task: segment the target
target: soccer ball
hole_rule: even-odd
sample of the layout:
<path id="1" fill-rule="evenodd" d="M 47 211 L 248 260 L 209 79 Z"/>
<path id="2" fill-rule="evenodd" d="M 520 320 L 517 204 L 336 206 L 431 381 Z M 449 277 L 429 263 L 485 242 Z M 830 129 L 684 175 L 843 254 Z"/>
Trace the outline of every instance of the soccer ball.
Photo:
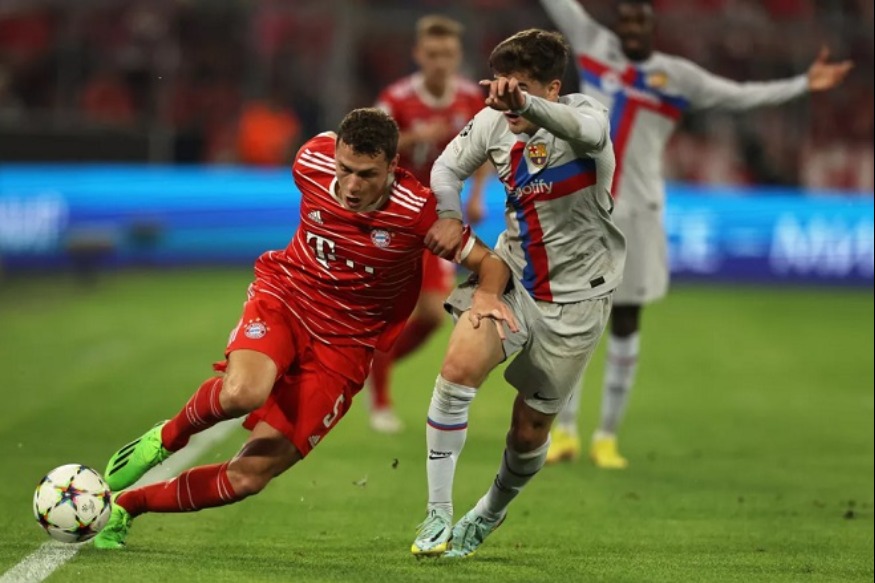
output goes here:
<path id="1" fill-rule="evenodd" d="M 53 539 L 67 543 L 81 542 L 91 539 L 104 527 L 110 517 L 111 507 L 111 491 L 99 473 L 89 467 L 79 464 L 67 464 L 51 470 L 38 484 L 34 495 L 33 508 L 35 518 Z"/>

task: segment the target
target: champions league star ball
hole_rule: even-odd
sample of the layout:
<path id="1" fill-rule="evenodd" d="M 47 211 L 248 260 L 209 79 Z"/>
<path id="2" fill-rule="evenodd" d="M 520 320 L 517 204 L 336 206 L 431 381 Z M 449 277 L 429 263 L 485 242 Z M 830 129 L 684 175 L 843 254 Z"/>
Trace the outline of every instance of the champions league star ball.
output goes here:
<path id="1" fill-rule="evenodd" d="M 34 495 L 33 508 L 35 518 L 53 539 L 67 543 L 81 542 L 91 539 L 104 527 L 110 517 L 111 507 L 111 491 L 101 476 L 91 468 L 78 464 L 67 464 L 54 469 L 47 474 L 38 484 Z"/>

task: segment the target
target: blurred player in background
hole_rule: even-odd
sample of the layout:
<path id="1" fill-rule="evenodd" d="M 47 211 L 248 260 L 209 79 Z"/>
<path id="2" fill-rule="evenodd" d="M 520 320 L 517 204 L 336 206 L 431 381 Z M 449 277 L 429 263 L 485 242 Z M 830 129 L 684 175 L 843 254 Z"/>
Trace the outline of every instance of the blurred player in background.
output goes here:
<path id="1" fill-rule="evenodd" d="M 431 250 L 442 253 L 453 250 L 462 232 L 460 195 L 463 181 L 488 160 L 492 162 L 507 191 L 506 227 L 494 250 L 510 267 L 514 276 L 504 295 L 520 327 L 503 340 L 491 325 L 475 328 L 465 314 L 480 314 L 480 286 L 474 277 L 455 289 L 447 300 L 457 319 L 433 393 L 426 425 L 428 494 L 427 515 L 411 548 L 413 555 L 463 557 L 472 554 L 503 521 L 509 504 L 544 465 L 549 445 L 549 431 L 556 413 L 577 385 L 607 323 L 611 304 L 611 293 L 621 278 L 625 253 L 624 238 L 611 219 L 614 159 L 609 132 L 607 110 L 597 101 L 576 93 L 560 97 L 561 82 L 571 50 L 558 33 L 534 29 L 521 32 L 499 43 L 488 60 L 496 78 L 481 83 L 488 87 L 487 105 L 443 152 L 433 167 L 431 182 L 442 216 L 426 238 Z M 486 494 L 453 526 L 452 488 L 457 463 L 466 439 L 469 408 L 479 388 L 491 370 L 513 355 L 504 377 L 517 391 L 498 473 Z"/>
<path id="2" fill-rule="evenodd" d="M 612 190 L 616 206 L 613 217 L 627 239 L 628 257 L 622 282 L 614 296 L 599 425 L 591 440 L 590 457 L 597 467 L 623 469 L 629 463 L 617 450 L 617 431 L 628 402 L 639 358 L 641 307 L 661 298 L 667 293 L 669 277 L 666 235 L 663 224 L 665 192 L 661 166 L 666 143 L 683 113 L 689 109 L 721 108 L 739 110 L 782 103 L 811 92 L 827 90 L 839 84 L 851 68 L 851 62 L 829 63 L 825 48 L 806 74 L 780 81 L 740 83 L 713 75 L 685 59 L 653 51 L 654 15 L 650 0 L 618 0 L 614 32 L 596 22 L 576 0 L 540 0 L 545 10 L 573 47 L 581 77 L 581 91 L 597 99 L 611 110 L 611 132 L 617 163 Z M 575 391 L 558 417 L 547 463 L 578 458 L 581 447 L 577 431 L 581 388 Z"/>
<path id="3" fill-rule="evenodd" d="M 416 25 L 416 41 L 412 55 L 418 71 L 393 83 L 380 93 L 376 106 L 390 114 L 397 122 L 401 131 L 399 141 L 400 165 L 411 171 L 420 182 L 428 186 L 431 166 L 445 146 L 483 106 L 483 93 L 477 84 L 457 75 L 463 58 L 462 43 L 463 25 L 439 14 L 419 18 Z M 372 398 L 371 427 L 379 432 L 394 433 L 402 429 L 402 424 L 392 410 L 390 383 L 392 364 L 419 348 L 443 322 L 446 315 L 442 304 L 455 283 L 455 266 L 448 261 L 427 252 L 424 257 L 422 291 L 410 320 L 390 353 L 376 352 L 369 382 Z M 472 224 L 479 222 L 483 214 L 482 190 L 487 171 L 485 167 L 473 176 L 467 208 L 467 219 Z"/>
<path id="4" fill-rule="evenodd" d="M 385 113 L 375 108 L 354 110 L 341 122 L 338 133 L 326 132 L 308 141 L 299 151 L 293 165 L 293 177 L 302 195 L 300 225 L 286 250 L 267 252 L 258 258 L 241 319 L 232 332 L 226 350 L 226 361 L 216 367 L 225 374 L 207 379 L 174 418 L 159 424 L 112 455 L 104 476 L 116 493 L 109 522 L 94 540 L 97 548 L 123 548 L 133 518 L 146 512 L 188 512 L 230 504 L 259 492 L 272 480 L 306 456 L 342 418 L 365 381 L 374 349 L 389 349 L 409 316 L 421 283 L 421 264 L 425 233 L 437 219 L 434 196 L 411 175 L 397 166 L 398 125 Z M 224 463 L 191 468 L 172 480 L 128 490 L 145 472 L 185 446 L 191 436 L 223 420 L 248 415 L 244 424 L 252 433 L 237 455 Z M 464 266 L 477 271 L 491 293 L 483 295 L 481 305 L 498 322 L 508 310 L 498 297 L 509 279 L 509 269 L 470 234 L 455 253 Z"/>

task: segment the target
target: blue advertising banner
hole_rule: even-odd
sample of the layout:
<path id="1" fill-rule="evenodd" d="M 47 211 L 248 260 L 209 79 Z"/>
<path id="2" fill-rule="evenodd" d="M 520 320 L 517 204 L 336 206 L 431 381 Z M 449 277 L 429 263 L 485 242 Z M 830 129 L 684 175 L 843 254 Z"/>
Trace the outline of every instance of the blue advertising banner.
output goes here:
<path id="1" fill-rule="evenodd" d="M 230 263 L 250 264 L 263 250 L 285 247 L 298 223 L 299 194 L 287 169 L 259 170 L 224 167 L 83 166 L 0 165 L 0 260 L 8 271 L 30 268 L 61 268 L 74 263 L 77 253 L 93 253 L 105 265 L 176 265 Z M 814 282 L 836 284 L 873 285 L 873 193 L 805 193 L 789 189 L 754 189 L 716 188 L 670 184 L 665 218 L 672 272 L 675 277 L 764 282 Z M 492 243 L 503 228 L 504 191 L 500 183 L 492 180 L 486 192 L 488 219 L 475 230 L 486 241 Z"/>

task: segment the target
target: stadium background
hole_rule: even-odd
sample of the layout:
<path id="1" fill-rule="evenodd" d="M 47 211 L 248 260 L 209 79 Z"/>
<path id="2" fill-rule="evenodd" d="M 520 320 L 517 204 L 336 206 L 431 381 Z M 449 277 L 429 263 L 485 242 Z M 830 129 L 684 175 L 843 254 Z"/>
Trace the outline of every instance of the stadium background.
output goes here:
<path id="1" fill-rule="evenodd" d="M 645 319 L 645 355 L 623 443 L 634 464 L 628 472 L 604 475 L 583 464 L 548 469 L 514 505 L 515 516 L 481 553 L 482 561 L 461 566 L 413 563 L 405 553 L 425 503 L 422 419 L 449 328 L 397 370 L 397 400 L 408 429 L 397 439 L 369 433 L 362 403 L 312 458 L 259 497 L 236 507 L 192 516 L 145 518 L 132 536 L 132 552 L 119 559 L 84 549 L 56 568 L 52 580 L 105 580 L 121 564 L 128 580 L 416 580 L 783 581 L 871 581 L 873 576 L 873 4 L 864 0 L 657 0 L 659 49 L 688 57 L 717 73 L 743 81 L 785 77 L 805 70 L 822 43 L 857 65 L 841 88 L 787 105 L 738 115 L 711 112 L 686 118 L 665 158 L 670 184 L 667 214 L 675 288 Z M 411 70 L 409 51 L 416 17 L 437 10 L 467 23 L 465 73 L 486 76 L 485 57 L 496 41 L 521 28 L 550 25 L 537 3 L 525 0 L 416 1 L 61 1 L 1 0 L 0 5 L 0 371 L 5 406 L 0 414 L 0 473 L 9 477 L 0 504 L 11 523 L 0 537 L 0 580 L 22 580 L 16 566 L 46 541 L 29 517 L 29 491 L 47 469 L 74 460 L 100 468 L 115 446 L 174 410 L 208 372 L 237 316 L 254 257 L 263 249 L 284 246 L 295 226 L 297 198 L 287 168 L 249 166 L 238 135 L 241 112 L 271 95 L 299 124 L 298 140 L 335 125 L 348 108 L 371 104 L 380 88 Z M 485 489 L 497 464 L 510 394 L 496 373 L 479 396 L 457 486 L 460 511 Z M 602 354 L 587 375 L 582 431 L 590 431 L 598 404 Z M 501 228 L 502 188 L 493 181 L 487 193 L 488 219 L 477 231 L 491 241 Z M 609 18 L 611 2 L 600 0 L 585 3 L 604 22 Z M 206 455 L 228 455 L 242 436 L 237 434 Z"/>

